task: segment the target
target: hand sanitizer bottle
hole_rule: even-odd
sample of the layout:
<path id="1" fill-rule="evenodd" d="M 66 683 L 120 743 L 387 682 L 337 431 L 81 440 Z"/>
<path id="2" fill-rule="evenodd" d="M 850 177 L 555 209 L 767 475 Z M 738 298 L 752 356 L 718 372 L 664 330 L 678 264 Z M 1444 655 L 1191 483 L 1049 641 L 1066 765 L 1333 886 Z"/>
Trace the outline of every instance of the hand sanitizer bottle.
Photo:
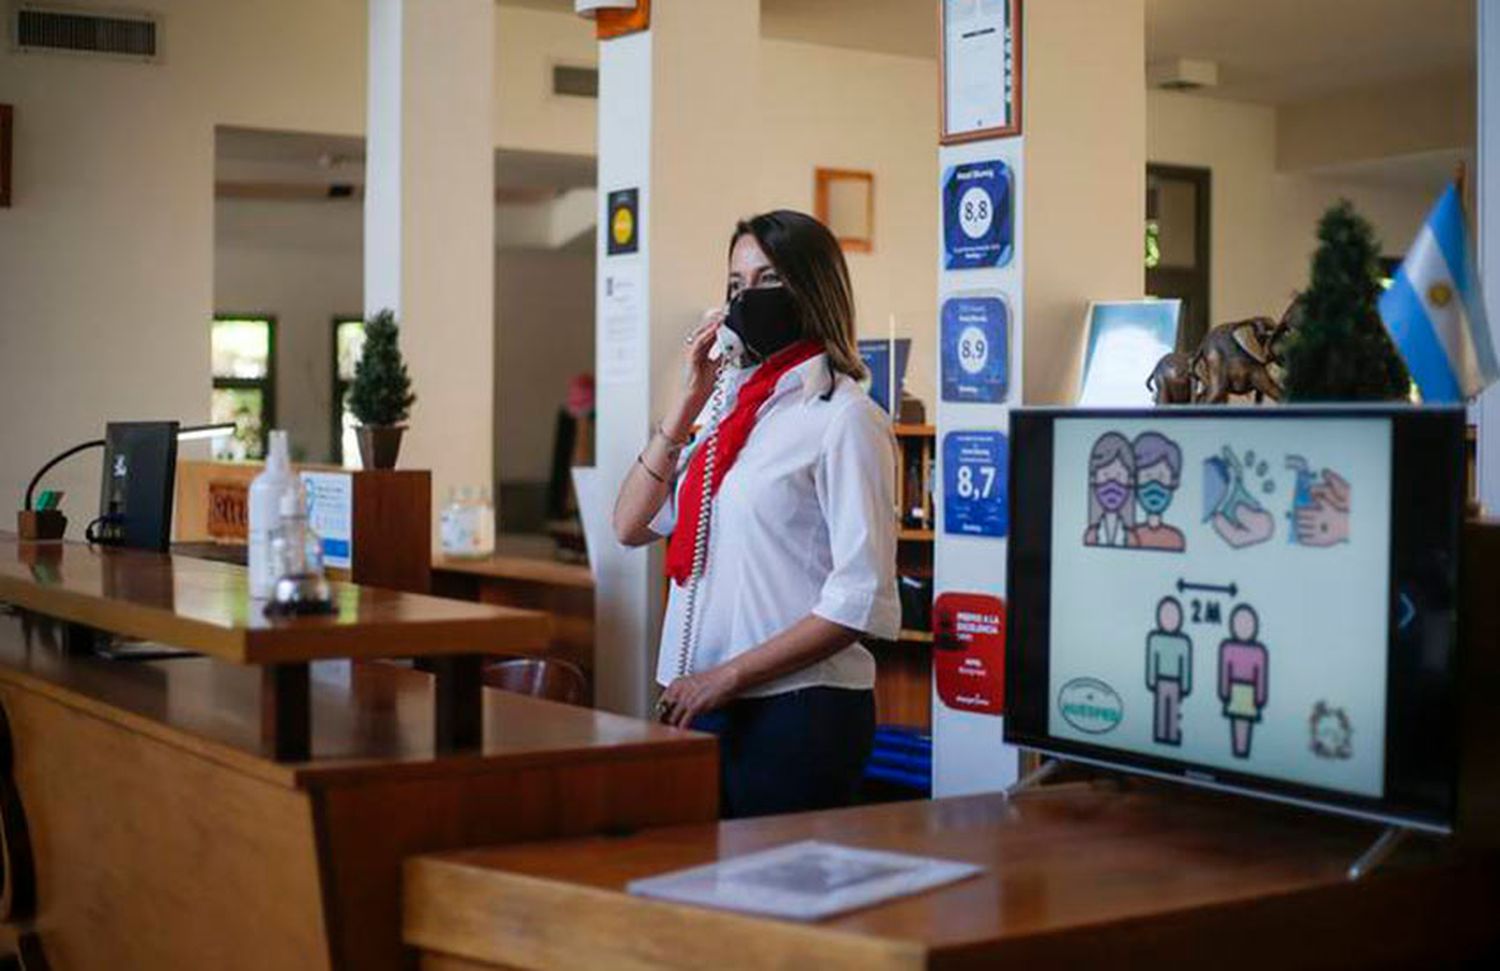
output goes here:
<path id="1" fill-rule="evenodd" d="M 290 466 L 287 432 L 273 429 L 269 434 L 269 452 L 264 471 L 253 480 L 249 488 L 248 503 L 248 567 L 250 596 L 255 599 L 265 599 L 271 595 L 277 576 L 270 549 L 271 534 L 280 522 L 281 498 L 285 493 L 294 489 L 298 481 Z"/>

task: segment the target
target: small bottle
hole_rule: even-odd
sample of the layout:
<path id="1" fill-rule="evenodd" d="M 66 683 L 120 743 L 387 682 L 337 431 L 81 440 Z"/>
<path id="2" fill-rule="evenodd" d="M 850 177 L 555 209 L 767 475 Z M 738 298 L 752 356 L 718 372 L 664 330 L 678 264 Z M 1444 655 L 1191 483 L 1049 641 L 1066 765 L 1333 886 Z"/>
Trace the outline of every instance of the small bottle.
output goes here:
<path id="1" fill-rule="evenodd" d="M 495 551 L 496 516 L 489 486 L 481 486 L 475 508 L 475 516 L 476 520 L 474 554 L 477 558 L 491 557 Z"/>
<path id="2" fill-rule="evenodd" d="M 440 534 L 442 553 L 448 556 L 463 556 L 465 547 L 465 507 L 461 499 L 457 487 L 449 486 L 447 501 L 442 510 L 440 520 Z"/>
<path id="3" fill-rule="evenodd" d="M 331 596 L 324 572 L 321 539 L 308 522 L 306 491 L 302 483 L 297 481 L 282 496 L 280 504 L 280 523 L 272 533 L 270 544 L 271 559 L 276 577 L 267 611 L 285 613 L 320 613 L 331 608 Z"/>
<path id="4" fill-rule="evenodd" d="M 262 600 L 270 596 L 277 577 L 270 553 L 271 532 L 279 525 L 282 496 L 299 482 L 290 465 L 287 433 L 283 430 L 272 430 L 269 435 L 269 451 L 264 470 L 251 483 L 248 493 L 248 566 L 250 597 Z"/>

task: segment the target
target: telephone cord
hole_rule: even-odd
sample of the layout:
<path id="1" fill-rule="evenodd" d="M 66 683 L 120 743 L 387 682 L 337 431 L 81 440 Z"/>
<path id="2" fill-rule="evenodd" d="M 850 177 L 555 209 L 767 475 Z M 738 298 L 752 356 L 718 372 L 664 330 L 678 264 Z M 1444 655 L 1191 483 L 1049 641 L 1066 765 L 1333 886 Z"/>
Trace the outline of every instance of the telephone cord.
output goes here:
<path id="1" fill-rule="evenodd" d="M 709 523 L 711 517 L 719 426 L 729 373 L 727 363 L 721 360 L 715 380 L 715 386 L 711 401 L 708 434 L 703 446 L 706 450 L 698 519 L 694 539 L 692 564 L 684 601 L 681 647 L 678 655 L 677 678 L 686 677 L 690 671 L 696 649 L 696 625 L 695 620 L 698 592 L 708 553 Z"/>

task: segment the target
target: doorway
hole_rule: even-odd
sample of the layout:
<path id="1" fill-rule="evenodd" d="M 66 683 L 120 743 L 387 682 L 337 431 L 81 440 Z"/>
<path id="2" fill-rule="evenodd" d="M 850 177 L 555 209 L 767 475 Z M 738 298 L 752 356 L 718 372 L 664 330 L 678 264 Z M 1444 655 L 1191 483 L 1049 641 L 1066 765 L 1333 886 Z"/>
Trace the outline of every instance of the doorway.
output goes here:
<path id="1" fill-rule="evenodd" d="M 1211 170 L 1204 168 L 1156 164 L 1147 164 L 1146 199 L 1146 293 L 1152 297 L 1181 299 L 1182 303 L 1177 350 L 1188 351 L 1196 348 L 1209 327 L 1210 301 Z"/>

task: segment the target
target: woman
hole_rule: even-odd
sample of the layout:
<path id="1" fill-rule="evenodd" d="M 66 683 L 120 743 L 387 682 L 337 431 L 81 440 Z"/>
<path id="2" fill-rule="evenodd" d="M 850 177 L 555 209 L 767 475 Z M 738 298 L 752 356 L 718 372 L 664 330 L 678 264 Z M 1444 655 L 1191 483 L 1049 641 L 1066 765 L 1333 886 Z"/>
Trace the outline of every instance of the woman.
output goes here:
<path id="1" fill-rule="evenodd" d="M 1221 642 L 1219 653 L 1219 677 L 1218 694 L 1223 705 L 1223 715 L 1230 722 L 1232 752 L 1236 758 L 1250 758 L 1253 726 L 1261 720 L 1263 710 L 1268 700 L 1268 650 L 1258 639 L 1258 616 L 1249 604 L 1240 604 L 1230 613 L 1230 637 Z"/>
<path id="2" fill-rule="evenodd" d="M 845 805 L 854 799 L 873 738 L 875 663 L 859 638 L 894 639 L 899 629 L 899 605 L 895 583 L 894 444 L 887 417 L 861 389 L 850 282 L 839 244 L 824 226 L 805 214 L 782 210 L 756 216 L 737 225 L 729 244 L 728 306 L 709 313 L 687 340 L 684 386 L 621 486 L 613 523 L 620 542 L 639 546 L 668 536 L 667 566 L 671 581 L 658 667 L 659 713 L 666 723 L 713 732 L 720 737 L 722 810 L 726 818 Z M 727 371 L 717 427 L 688 442 L 714 391 L 718 363 L 710 355 L 721 327 L 740 337 L 754 365 Z M 701 543 L 699 521 L 705 478 L 713 498 Z"/>
<path id="3" fill-rule="evenodd" d="M 1125 548 L 1138 546 L 1134 527 L 1133 500 L 1135 485 L 1135 457 L 1131 441 L 1123 435 L 1109 431 L 1096 440 L 1089 458 L 1089 523 L 1083 538 L 1084 545 Z"/>

